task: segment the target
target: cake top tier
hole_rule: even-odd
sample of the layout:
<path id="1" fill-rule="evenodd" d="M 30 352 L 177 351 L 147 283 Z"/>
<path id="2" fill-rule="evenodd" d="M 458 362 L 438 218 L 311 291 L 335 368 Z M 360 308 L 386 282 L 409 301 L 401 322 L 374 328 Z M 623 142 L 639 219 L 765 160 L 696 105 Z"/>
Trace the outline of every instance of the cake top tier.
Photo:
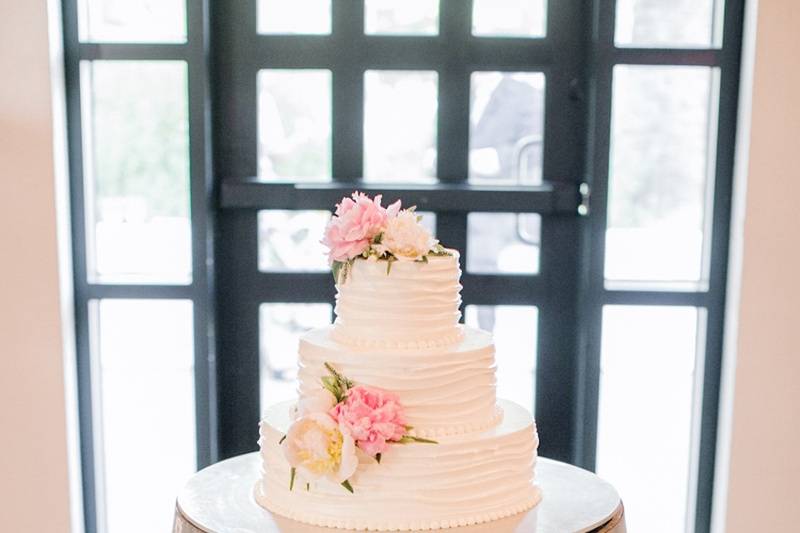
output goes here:
<path id="1" fill-rule="evenodd" d="M 325 231 L 323 242 L 329 249 L 329 258 L 337 287 L 336 320 L 332 336 L 338 341 L 355 345 L 406 348 L 426 347 L 451 344 L 461 339 L 460 318 L 460 277 L 458 251 L 445 249 L 421 223 L 421 218 L 413 208 L 402 209 L 400 200 L 385 208 L 381 204 L 381 195 L 372 199 L 361 193 L 355 193 L 337 205 L 336 211 Z"/>

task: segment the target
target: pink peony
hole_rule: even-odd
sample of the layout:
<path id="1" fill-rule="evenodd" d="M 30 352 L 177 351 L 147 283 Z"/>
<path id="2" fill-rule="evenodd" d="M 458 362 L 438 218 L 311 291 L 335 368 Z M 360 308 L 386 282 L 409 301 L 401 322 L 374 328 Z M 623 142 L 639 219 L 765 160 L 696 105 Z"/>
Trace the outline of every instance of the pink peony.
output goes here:
<path id="1" fill-rule="evenodd" d="M 330 415 L 351 434 L 358 447 L 371 456 L 382 453 L 388 448 L 389 442 L 396 442 L 401 440 L 406 431 L 406 422 L 404 413 L 398 397 L 394 394 L 380 389 L 358 385 L 348 390 L 344 401 L 338 404 L 330 411 Z"/>
<path id="2" fill-rule="evenodd" d="M 322 244 L 329 248 L 329 261 L 332 263 L 336 261 L 346 261 L 360 255 L 369 248 L 371 241 L 384 227 L 388 218 L 396 216 L 400 209 L 400 204 L 399 200 L 387 208 L 381 206 L 381 195 L 377 195 L 373 200 L 363 193 L 353 192 L 352 199 L 346 197 L 338 204 L 335 214 L 327 226 Z"/>

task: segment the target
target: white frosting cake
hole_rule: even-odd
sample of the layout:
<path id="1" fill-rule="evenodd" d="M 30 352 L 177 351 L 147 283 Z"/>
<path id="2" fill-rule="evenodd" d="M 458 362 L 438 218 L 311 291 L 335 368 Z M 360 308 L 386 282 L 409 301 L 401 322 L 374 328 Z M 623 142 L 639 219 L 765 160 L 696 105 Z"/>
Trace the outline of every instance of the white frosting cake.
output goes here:
<path id="1" fill-rule="evenodd" d="M 275 405 L 267 411 L 259 432 L 264 473 L 254 492 L 258 503 L 271 511 L 308 524 L 359 530 L 425 530 L 467 525 L 496 519 L 534 507 L 541 496 L 532 481 L 538 440 L 531 415 L 517 404 L 496 399 L 494 344 L 489 333 L 460 325 L 460 271 L 457 252 L 427 256 L 425 261 L 394 261 L 355 258 L 337 285 L 336 322 L 330 327 L 312 330 L 302 337 L 299 349 L 299 413 L 294 402 Z M 360 386 L 382 391 L 379 396 L 391 413 L 375 410 L 376 428 L 392 417 L 403 422 L 404 433 L 376 443 L 359 440 L 363 415 L 349 415 L 348 424 L 332 422 Z M 324 406 L 322 415 L 305 416 L 307 405 Z"/>

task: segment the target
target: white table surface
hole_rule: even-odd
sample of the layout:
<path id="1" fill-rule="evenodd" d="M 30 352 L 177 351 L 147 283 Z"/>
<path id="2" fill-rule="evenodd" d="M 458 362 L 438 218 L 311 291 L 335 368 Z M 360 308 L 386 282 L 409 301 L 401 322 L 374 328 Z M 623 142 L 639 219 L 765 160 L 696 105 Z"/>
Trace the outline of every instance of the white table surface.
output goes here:
<path id="1" fill-rule="evenodd" d="M 212 532 L 217 533 L 331 533 L 339 530 L 306 525 L 273 514 L 258 505 L 251 494 L 259 476 L 260 460 L 256 452 L 229 459 L 210 466 L 195 474 L 187 483 L 180 493 L 177 500 L 174 533 Z M 566 533 L 596 531 L 625 533 L 623 510 L 619 495 L 611 485 L 590 472 L 567 464 L 540 457 L 537 462 L 535 481 L 543 493 L 542 501 L 531 511 L 489 523 L 452 529 L 461 533 Z"/>

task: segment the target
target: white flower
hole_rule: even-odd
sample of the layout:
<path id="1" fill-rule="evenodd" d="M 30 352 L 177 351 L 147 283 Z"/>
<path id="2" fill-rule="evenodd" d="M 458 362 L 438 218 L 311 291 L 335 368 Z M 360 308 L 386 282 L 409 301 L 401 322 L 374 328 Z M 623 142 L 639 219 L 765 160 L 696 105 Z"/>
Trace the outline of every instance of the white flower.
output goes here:
<path id="1" fill-rule="evenodd" d="M 354 440 L 347 430 L 339 427 L 331 416 L 321 413 L 314 413 L 302 417 L 292 424 L 282 445 L 283 452 L 288 462 L 306 479 L 313 480 L 325 478 L 337 484 L 341 484 L 353 475 L 358 465 L 358 461 Z"/>
<path id="2" fill-rule="evenodd" d="M 337 402 L 335 397 L 331 392 L 324 388 L 320 388 L 308 394 L 302 395 L 294 411 L 296 419 L 314 413 L 326 413 L 332 409 Z"/>
<path id="3" fill-rule="evenodd" d="M 387 251 L 402 261 L 415 261 L 420 259 L 424 256 L 439 242 L 432 237 L 428 230 L 418 222 L 418 214 L 409 210 L 402 210 L 398 215 L 387 220 L 380 246 L 381 251 Z"/>

